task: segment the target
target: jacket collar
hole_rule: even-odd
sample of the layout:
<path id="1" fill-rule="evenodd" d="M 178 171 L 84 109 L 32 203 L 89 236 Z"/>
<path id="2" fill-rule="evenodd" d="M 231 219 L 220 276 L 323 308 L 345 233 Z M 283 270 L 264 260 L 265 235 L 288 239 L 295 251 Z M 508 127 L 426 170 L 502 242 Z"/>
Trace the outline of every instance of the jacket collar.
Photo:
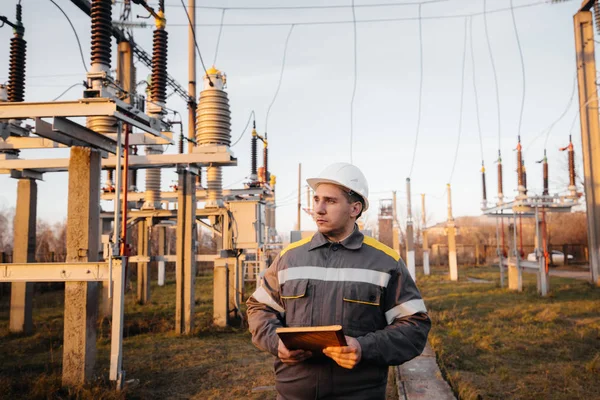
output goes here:
<path id="1" fill-rule="evenodd" d="M 344 247 L 348 249 L 354 250 L 358 249 L 362 246 L 364 235 L 361 233 L 356 224 L 355 224 L 353 232 L 346 238 L 339 243 Z M 316 232 L 313 236 L 310 243 L 309 250 L 313 250 L 313 249 L 332 243 L 320 232 Z"/>

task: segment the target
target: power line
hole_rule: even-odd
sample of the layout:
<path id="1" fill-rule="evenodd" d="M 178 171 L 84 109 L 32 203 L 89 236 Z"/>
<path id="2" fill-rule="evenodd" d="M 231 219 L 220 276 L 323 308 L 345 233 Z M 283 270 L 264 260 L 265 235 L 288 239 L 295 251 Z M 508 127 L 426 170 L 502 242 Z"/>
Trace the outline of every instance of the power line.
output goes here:
<path id="1" fill-rule="evenodd" d="M 421 122 L 422 103 L 423 81 L 423 47 L 422 28 L 421 9 L 421 5 L 419 5 L 418 9 L 419 23 L 418 21 L 419 41 L 419 83 L 418 106 L 417 123 L 415 140 L 414 145 L 412 159 L 408 177 L 411 177 L 415 161 L 417 148 Z"/>
<path id="2" fill-rule="evenodd" d="M 223 9 L 221 14 L 221 18 L 220 22 L 219 31 L 217 38 L 216 46 L 215 51 L 214 57 L 213 66 L 216 65 L 216 62 L 218 54 L 221 37 L 223 28 L 223 24 L 225 15 L 226 9 Z"/>
<path id="3" fill-rule="evenodd" d="M 568 102 L 565 108 L 559 117 L 551 123 L 548 127 L 544 129 L 538 134 L 529 142 L 525 148 L 525 153 L 527 153 L 530 148 L 542 135 L 546 134 L 545 142 L 544 145 L 544 149 L 546 149 L 548 140 L 551 132 L 554 126 L 563 119 L 570 109 L 574 98 L 577 81 L 577 73 L 575 73 L 573 78 L 573 82 L 571 94 Z"/>
<path id="4" fill-rule="evenodd" d="M 186 7 L 183 0 L 180 0 L 181 2 L 182 7 L 184 8 L 186 17 L 188 21 L 188 25 L 192 31 L 192 34 L 194 39 L 194 43 L 199 56 L 200 61 L 203 68 L 211 86 L 214 85 L 210 81 L 210 77 L 208 77 L 207 69 L 206 69 L 202 56 L 197 42 L 196 35 L 194 27 L 192 23 Z"/>
<path id="5" fill-rule="evenodd" d="M 514 29 L 518 48 L 520 57 L 522 73 L 522 94 L 520 114 L 519 118 L 518 131 L 519 137 L 521 134 L 521 130 L 525 99 L 526 89 L 526 80 L 524 59 L 522 50 L 518 31 L 515 17 L 513 4 L 513 0 L 510 0 L 510 3 L 512 19 Z"/>
<path id="6" fill-rule="evenodd" d="M 81 58 L 82 63 L 87 74 L 88 71 L 89 72 L 87 67 L 83 53 L 81 44 L 76 30 L 69 17 L 68 16 L 60 6 L 53 0 L 48 0 L 51 2 L 58 8 L 65 17 L 70 25 L 72 29 L 76 39 L 78 46 Z"/>
<path id="7" fill-rule="evenodd" d="M 356 24 L 365 23 L 378 23 L 404 21 L 429 20 L 452 19 L 462 19 L 466 17 L 474 17 L 489 14 L 497 13 L 512 10 L 505 7 L 484 12 L 480 12 L 461 14 L 442 15 L 422 17 L 404 17 L 392 18 L 370 19 L 357 20 Z M 337 21 L 318 21 L 296 22 L 251 23 L 231 23 L 225 24 L 222 26 L 237 27 L 258 27 L 300 25 L 322 25 L 345 24 L 352 24 L 353 20 L 341 20 Z M 514 9 L 519 9 L 533 7 L 550 3 L 546 0 L 514 6 Z M 221 24 L 208 23 L 203 24 L 196 24 L 196 26 L 207 27 L 217 27 Z M 171 27 L 184 26 L 188 26 L 188 24 L 176 24 L 170 24 Z M 421 5 L 431 4 L 426 2 L 416 4 Z"/>
<path id="8" fill-rule="evenodd" d="M 465 17 L 464 26 L 464 41 L 462 61 L 461 89 L 459 112 L 459 118 L 458 135 L 455 153 L 451 171 L 448 183 L 452 183 L 452 180 L 456 165 L 458 156 L 459 149 L 462 130 L 462 122 L 464 98 L 464 90 L 465 68 L 466 63 L 467 41 L 467 20 Z"/>
<path id="9" fill-rule="evenodd" d="M 240 136 L 230 147 L 234 147 L 242 138 L 247 130 L 248 127 L 253 116 L 255 117 L 255 113 L 253 109 L 250 114 L 247 122 L 245 127 L 242 132 Z"/>
<path id="10" fill-rule="evenodd" d="M 85 87 L 85 85 L 83 83 L 79 82 L 77 83 L 72 85 L 66 89 L 60 94 L 51 101 L 56 101 L 72 89 L 78 86 L 82 86 Z"/>
<path id="11" fill-rule="evenodd" d="M 480 119 L 478 95 L 476 81 L 475 58 L 473 47 L 473 32 L 472 23 L 473 19 L 469 17 L 470 33 L 470 44 L 472 67 L 472 80 L 474 93 L 475 105 L 476 117 L 478 132 L 480 148 L 482 164 L 483 164 L 484 159 L 483 144 Z"/>
<path id="12" fill-rule="evenodd" d="M 352 6 L 353 28 L 353 64 L 354 68 L 353 81 L 353 87 L 350 105 L 350 162 L 352 165 L 353 159 L 353 131 L 354 125 L 353 123 L 354 105 L 355 96 L 357 84 L 357 35 L 356 18 L 354 4 L 354 0 L 352 0 Z"/>
<path id="13" fill-rule="evenodd" d="M 290 38 L 295 25 L 291 25 L 285 42 L 283 55 L 280 75 L 277 87 L 273 98 L 267 110 L 265 121 L 265 140 L 267 137 L 268 129 L 268 120 L 271 109 L 275 102 L 279 92 L 281 85 L 283 77 L 285 66 L 289 41 Z"/>
<path id="14" fill-rule="evenodd" d="M 493 55 L 491 45 L 489 38 L 487 19 L 487 0 L 484 0 L 483 7 L 484 9 L 483 14 L 485 33 L 486 40 L 491 63 L 492 67 L 493 74 L 495 87 L 496 100 L 497 110 L 498 134 L 498 149 L 500 152 L 501 146 L 501 118 L 500 109 L 499 92 L 497 76 Z"/>
<path id="15" fill-rule="evenodd" d="M 309 6 L 269 6 L 247 7 L 226 7 L 210 6 L 198 5 L 194 8 L 201 9 L 224 10 L 283 10 L 306 9 L 331 9 L 350 8 L 350 5 L 331 5 Z M 369 4 L 357 5 L 355 7 L 365 8 L 388 7 L 407 6 L 421 4 L 436 3 L 448 1 L 449 0 L 428 0 L 430 1 L 413 2 L 391 3 Z M 167 6 L 179 7 L 179 5 L 174 4 Z M 120 1 L 116 2 L 120 4 Z"/>

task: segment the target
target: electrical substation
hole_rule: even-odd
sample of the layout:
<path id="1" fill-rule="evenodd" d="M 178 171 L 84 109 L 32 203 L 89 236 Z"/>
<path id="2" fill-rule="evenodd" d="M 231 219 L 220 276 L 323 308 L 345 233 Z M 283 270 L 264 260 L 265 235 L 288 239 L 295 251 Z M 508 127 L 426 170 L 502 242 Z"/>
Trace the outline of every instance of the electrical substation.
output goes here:
<path id="1" fill-rule="evenodd" d="M 25 28 L 21 22 L 22 4 L 17 4 L 14 22 L 7 21 L 16 32 L 11 40 L 9 83 L 4 87 L 1 108 L 3 141 L 0 145 L 0 171 L 19 180 L 15 229 L 14 263 L 2 265 L 2 280 L 12 282 L 10 320 L 11 331 L 30 333 L 32 328 L 32 282 L 65 282 L 63 384 L 79 384 L 90 378 L 95 359 L 97 313 L 112 319 L 110 379 L 122 386 L 122 327 L 124 315 L 123 303 L 127 269 L 137 265 L 137 298 L 142 305 L 150 300 L 150 266 L 158 267 L 159 284 L 164 284 L 165 262 L 176 262 L 176 333 L 189 334 L 193 329 L 196 265 L 198 261 L 214 262 L 214 324 L 222 326 L 239 317 L 246 275 L 255 279 L 266 267 L 267 257 L 280 248 L 274 218 L 275 176 L 268 170 L 268 141 L 253 129 L 250 178 L 242 189 L 223 190 L 222 168 L 236 166 L 238 160 L 231 150 L 230 111 L 225 74 L 212 66 L 202 77 L 200 91 L 196 91 L 196 59 L 194 33 L 190 33 L 189 86 L 187 93 L 168 73 L 167 57 L 168 39 L 164 0 L 156 9 L 140 1 L 155 21 L 152 54 L 147 53 L 135 43 L 132 36 L 112 25 L 112 4 L 110 0 L 72 2 L 90 17 L 92 34 L 91 65 L 86 77 L 86 87 L 78 101 L 24 102 L 26 58 Z M 46 174 L 59 171 L 69 172 L 67 252 L 66 263 L 34 263 L 37 192 L 37 182 Z M 175 123 L 167 119 L 166 96 L 168 86 L 188 102 L 189 130 L 187 137 L 174 135 Z M 18 156 L 21 149 L 70 147 L 70 157 L 65 159 L 24 159 Z M 217 239 L 217 254 L 197 254 L 197 226 L 209 228 Z M 137 93 L 134 58 L 148 66 L 152 72 L 146 95 Z M 173 192 L 161 192 L 161 171 L 174 166 L 178 175 L 178 182 Z M 165 229 L 176 228 L 176 249 L 169 255 L 165 250 Z M 137 254 L 129 254 L 128 232 L 136 225 L 138 232 Z M 145 192 L 138 192 L 137 171 L 146 170 Z M 111 76 L 113 36 L 117 44 L 116 76 Z M 158 254 L 150 254 L 151 232 L 158 232 Z M 257 169 L 258 139 L 263 143 L 263 168 Z M 175 155 L 164 154 L 164 146 L 177 144 L 179 153 Z M 112 202 L 113 210 L 100 209 L 100 199 Z M 86 127 L 73 121 L 72 117 L 86 117 Z M 101 172 L 106 172 L 106 185 L 101 188 Z M 190 17 L 193 21 L 195 9 L 192 3 Z M 185 154 L 185 140 L 190 144 Z"/>
<path id="2" fill-rule="evenodd" d="M 157 276 L 159 288 L 167 285 L 167 264 L 175 265 L 175 335 L 194 335 L 197 279 L 200 264 L 209 266 L 212 286 L 212 326 L 222 329 L 244 326 L 247 286 L 260 287 L 266 269 L 288 242 L 277 229 L 276 209 L 286 202 L 297 208 L 295 226 L 289 237 L 291 243 L 313 236 L 314 227 L 301 226 L 303 217 L 315 218 L 314 192 L 302 181 L 302 164 L 298 164 L 298 186 L 290 196 L 276 196 L 277 179 L 269 164 L 269 136 L 257 127 L 253 110 L 251 136 L 244 137 L 250 146 L 250 153 L 233 152 L 231 105 L 226 71 L 204 64 L 197 41 L 196 0 L 181 1 L 187 18 L 187 54 L 175 62 L 187 61 L 187 89 L 172 76 L 174 57 L 169 51 L 169 13 L 164 0 L 75 0 L 61 2 L 90 19 L 91 45 L 81 51 L 91 54 L 77 100 L 25 101 L 27 64 L 41 61 L 27 51 L 28 30 L 23 17 L 34 4 L 16 0 L 0 9 L 0 23 L 13 31 L 7 65 L 9 80 L 0 86 L 0 173 L 17 181 L 11 263 L 0 253 L 0 284 L 10 285 L 9 333 L 26 336 L 34 334 L 34 282 L 64 282 L 64 342 L 62 352 L 62 386 L 89 384 L 97 363 L 98 322 L 110 321 L 110 381 L 120 391 L 126 384 L 123 351 L 126 292 L 131 289 L 140 308 L 153 303 L 152 277 Z M 549 215 L 586 207 L 590 282 L 600 287 L 600 133 L 593 19 L 600 33 L 600 4 L 593 0 L 584 0 L 574 16 L 575 45 L 584 184 L 578 186 L 576 147 L 570 134 L 564 133 L 564 148 L 534 148 L 538 169 L 527 171 L 522 136 L 523 99 L 518 128 L 509 135 L 515 141 L 514 156 L 506 157 L 499 142 L 496 161 L 497 195 L 489 196 L 476 89 L 473 81 L 481 155 L 474 167 L 481 168 L 481 202 L 476 212 L 496 224 L 492 258 L 476 244 L 474 266 L 497 266 L 501 288 L 524 292 L 524 273 L 535 274 L 538 295 L 550 296 L 551 245 L 548 230 Z M 464 278 L 458 248 L 463 230 L 453 212 L 452 190 L 464 190 L 453 180 L 462 131 L 467 29 L 474 15 L 466 15 L 458 139 L 450 176 L 440 195 L 415 191 L 423 186 L 413 174 L 422 113 L 423 49 L 420 35 L 420 72 L 417 132 L 409 172 L 393 173 L 389 179 L 398 190 L 387 190 L 378 200 L 377 220 L 365 226 L 365 217 L 355 223 L 366 236 L 372 235 L 402 258 L 413 281 L 428 280 L 435 264 L 451 285 Z M 61 172 L 68 173 L 65 262 L 36 262 L 36 232 L 38 220 L 38 188 L 47 176 Z M 568 184 L 553 191 L 549 156 L 566 158 Z M 223 187 L 223 168 L 238 169 L 242 160 L 249 160 L 250 169 L 236 187 Z M 152 27 L 152 50 L 147 52 L 135 39 L 133 28 Z M 180 113 L 166 105 L 171 94 L 187 104 L 187 133 Z M 446 214 L 442 223 L 432 224 L 430 199 L 441 200 Z M 66 148 L 68 158 L 29 157 L 29 150 L 53 151 Z M 354 14 L 354 85 L 351 104 L 350 158 L 352 162 L 352 124 L 356 79 L 356 18 Z M 296 25 L 289 22 L 279 83 L 266 118 L 279 92 L 290 37 Z M 505 167 L 514 168 L 517 188 L 504 187 Z M 200 251 L 202 234 L 211 236 L 216 251 Z M 133 6 L 148 13 L 148 22 L 133 21 Z M 167 191 L 162 188 L 165 175 L 175 171 L 177 179 Z M 146 81 L 138 76 L 139 64 L 152 71 Z M 528 257 L 524 243 L 533 239 L 534 257 Z M 490 46 L 490 56 L 498 99 L 498 83 Z M 531 189 L 532 182 L 542 181 L 542 193 Z M 429 1 L 418 4 L 419 32 L 421 36 L 421 6 Z M 535 228 L 533 236 L 523 227 L 524 221 Z M 432 241 L 434 230 L 444 243 Z M 221 30 L 227 6 L 222 9 Z M 137 180 L 142 170 L 145 182 Z M 412 207 L 420 196 L 420 207 Z M 121 14 L 114 14 L 118 2 Z M 405 201 L 406 209 L 396 206 Z"/>

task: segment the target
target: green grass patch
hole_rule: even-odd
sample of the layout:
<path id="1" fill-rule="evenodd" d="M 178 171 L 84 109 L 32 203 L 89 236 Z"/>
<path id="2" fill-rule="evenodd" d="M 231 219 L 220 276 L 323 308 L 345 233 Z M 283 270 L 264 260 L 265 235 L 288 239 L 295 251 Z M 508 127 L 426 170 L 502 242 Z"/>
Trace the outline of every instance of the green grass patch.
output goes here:
<path id="1" fill-rule="evenodd" d="M 545 298 L 537 295 L 535 275 L 524 273 L 524 291 L 519 293 L 500 287 L 498 268 L 460 268 L 458 282 L 450 282 L 446 270 L 434 268 L 430 276 L 418 276 L 418 285 L 425 299 L 433 324 L 429 339 L 436 352 L 440 367 L 455 392 L 463 399 L 573 399 L 577 398 L 600 399 L 600 289 L 587 282 L 555 277 L 550 278 L 551 295 Z M 467 277 L 490 281 L 489 283 L 469 282 Z"/>
<path id="2" fill-rule="evenodd" d="M 220 328 L 212 326 L 213 275 L 205 275 L 196 277 L 195 331 L 191 336 L 179 336 L 175 334 L 175 281 L 170 279 L 165 287 L 159 287 L 153 282 L 151 289 L 151 303 L 144 305 L 137 304 L 133 290 L 126 293 L 126 302 L 123 350 L 123 366 L 128 384 L 124 392 L 115 392 L 109 379 L 110 323 L 107 319 L 98 326 L 96 373 L 93 381 L 82 387 L 66 389 L 61 388 L 64 296 L 62 290 L 34 295 L 34 334 L 30 336 L 10 334 L 8 330 L 9 318 L 8 297 L 0 300 L 0 399 L 98 399 L 102 400 L 125 399 L 163 399 L 167 398 L 209 400 L 242 399 L 275 399 L 273 363 L 273 356 L 260 351 L 253 346 L 247 328 Z M 398 399 L 395 383 L 389 382 L 388 399 Z M 248 286 L 248 294 L 254 289 Z"/>

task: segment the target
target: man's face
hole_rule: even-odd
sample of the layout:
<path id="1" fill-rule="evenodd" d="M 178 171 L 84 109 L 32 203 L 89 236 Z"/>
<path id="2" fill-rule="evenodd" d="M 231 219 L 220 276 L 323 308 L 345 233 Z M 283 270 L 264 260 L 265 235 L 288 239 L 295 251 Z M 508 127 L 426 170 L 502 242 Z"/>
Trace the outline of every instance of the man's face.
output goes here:
<path id="1" fill-rule="evenodd" d="M 354 227 L 354 222 L 362 207 L 360 203 L 350 203 L 346 193 L 338 186 L 333 184 L 323 183 L 317 186 L 314 197 L 314 218 L 317 224 L 318 230 L 325 235 L 336 235 L 343 232 L 350 226 Z"/>

